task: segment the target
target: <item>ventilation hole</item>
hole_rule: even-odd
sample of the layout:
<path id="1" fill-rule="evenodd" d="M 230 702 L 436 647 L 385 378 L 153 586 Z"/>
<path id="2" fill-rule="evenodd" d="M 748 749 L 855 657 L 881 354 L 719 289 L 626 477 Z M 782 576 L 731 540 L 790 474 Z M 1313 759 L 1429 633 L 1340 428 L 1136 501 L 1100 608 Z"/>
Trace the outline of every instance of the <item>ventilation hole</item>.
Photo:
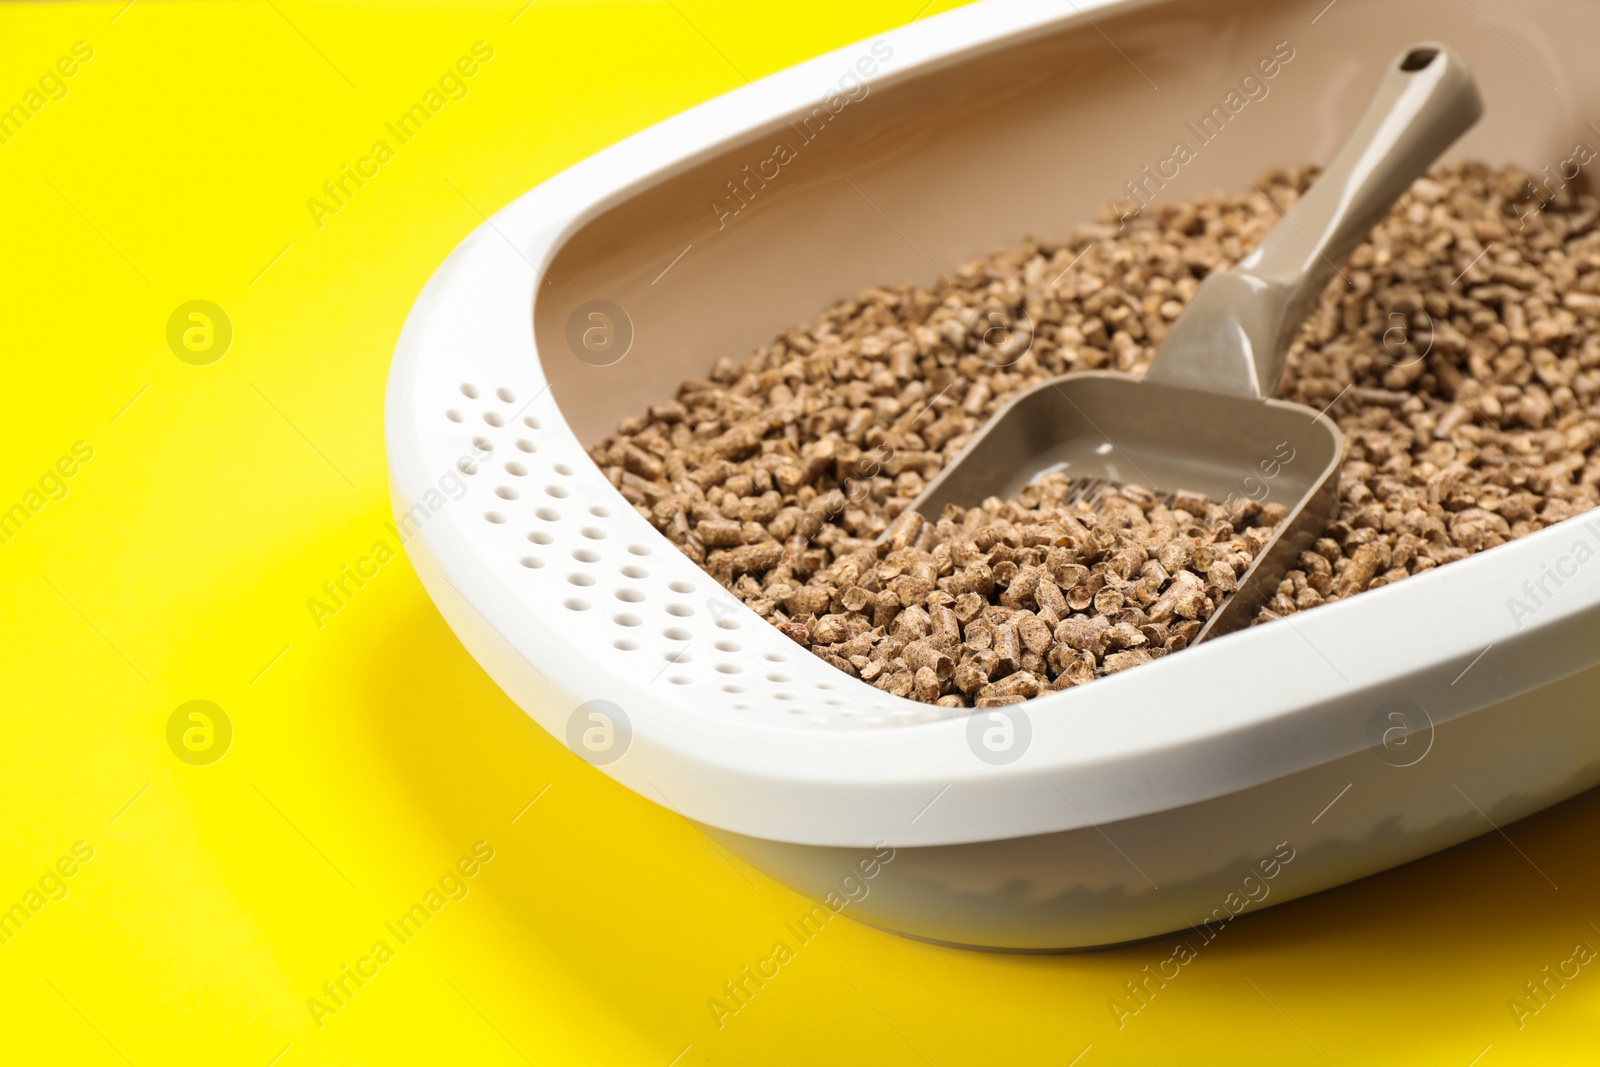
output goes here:
<path id="1" fill-rule="evenodd" d="M 740 651 L 741 646 L 736 642 L 729 640 L 723 640 L 715 643 L 714 647 L 720 651 L 731 653 Z"/>
<path id="2" fill-rule="evenodd" d="M 672 627 L 668 628 L 663 631 L 663 636 L 671 640 L 684 641 L 689 640 L 691 635 L 689 631 L 681 628 Z"/>
<path id="3" fill-rule="evenodd" d="M 540 519 L 546 521 L 558 521 L 561 515 L 555 510 L 547 507 L 543 507 L 535 510 L 535 515 Z"/>
<path id="4" fill-rule="evenodd" d="M 634 603 L 642 602 L 645 598 L 645 594 L 640 590 L 629 588 L 624 588 L 617 591 L 615 595 L 618 599 L 625 602 Z"/>
<path id="5" fill-rule="evenodd" d="M 784 683 L 790 680 L 788 676 L 774 673 L 766 676 L 767 680 L 776 683 Z"/>
<path id="6" fill-rule="evenodd" d="M 740 665 L 732 663 L 719 663 L 715 669 L 717 672 L 725 674 L 734 674 L 739 673 L 743 670 Z"/>
<path id="7" fill-rule="evenodd" d="M 496 495 L 505 500 L 513 500 L 517 499 L 519 494 L 512 488 L 505 486 L 500 486 L 495 489 Z"/>
<path id="8" fill-rule="evenodd" d="M 796 715 L 805 714 L 804 709 L 799 707 L 791 707 L 787 709 L 788 713 Z"/>
<path id="9" fill-rule="evenodd" d="M 541 568 L 544 564 L 542 560 L 537 557 L 529 556 L 525 556 L 521 558 L 521 565 L 530 569 L 536 569 Z"/>
<path id="10" fill-rule="evenodd" d="M 686 685 L 690 683 L 690 679 L 683 676 L 673 676 L 668 679 L 673 685 Z"/>
<path id="11" fill-rule="evenodd" d="M 449 421 L 457 423 L 461 423 L 463 420 L 463 415 L 457 410 L 451 409 L 446 411 L 446 416 Z"/>
<path id="12" fill-rule="evenodd" d="M 749 705 L 744 703 L 736 703 L 734 706 L 736 710 L 749 710 Z"/>
<path id="13" fill-rule="evenodd" d="M 601 540 L 606 538 L 606 533 L 601 529 L 594 527 L 584 527 L 581 531 L 582 535 L 593 540 Z"/>
<path id="14" fill-rule="evenodd" d="M 588 549 L 581 549 L 574 550 L 572 554 L 573 558 L 581 562 L 590 563 L 596 562 L 600 559 L 598 553 Z"/>
<path id="15" fill-rule="evenodd" d="M 734 618 L 725 616 L 716 620 L 715 624 L 718 628 L 728 630 L 735 630 L 740 629 L 740 624 L 738 620 Z"/>
<path id="16" fill-rule="evenodd" d="M 545 487 L 545 492 L 550 496 L 560 499 L 568 496 L 568 491 L 563 487 L 556 485 L 550 485 Z"/>
<path id="17" fill-rule="evenodd" d="M 533 442 L 523 439 L 516 440 L 516 447 L 520 450 L 526 453 L 534 453 L 537 449 Z"/>
<path id="18" fill-rule="evenodd" d="M 595 582 L 594 577 L 584 572 L 574 572 L 567 575 L 567 581 L 571 584 L 583 587 L 592 586 Z"/>
<path id="19" fill-rule="evenodd" d="M 470 399 L 477 399 L 480 395 L 478 389 L 474 386 L 468 383 L 461 383 L 460 390 L 462 394 Z"/>
<path id="20" fill-rule="evenodd" d="M 549 533 L 542 531 L 534 531 L 527 534 L 527 539 L 531 542 L 536 544 L 545 545 L 552 543 L 553 538 Z"/>
<path id="21" fill-rule="evenodd" d="M 647 556 L 651 554 L 651 548 L 645 545 L 634 544 L 628 546 L 628 553 L 638 556 Z"/>
<path id="22" fill-rule="evenodd" d="M 831 698 L 824 701 L 824 703 L 830 706 L 839 706 L 843 704 L 843 701 L 837 698 Z"/>
<path id="23" fill-rule="evenodd" d="M 474 475 L 479 468 L 469 460 L 464 458 L 457 462 L 457 469 L 468 475 Z"/>
<path id="24" fill-rule="evenodd" d="M 558 463 L 553 466 L 553 468 L 559 475 L 568 476 L 573 473 L 571 468 L 567 465 L 563 463 Z"/>
<path id="25" fill-rule="evenodd" d="M 598 505 L 593 505 L 588 510 L 591 515 L 602 518 L 609 517 L 610 513 L 605 507 Z"/>
<path id="26" fill-rule="evenodd" d="M 664 654 L 663 658 L 669 662 L 674 663 L 686 663 L 692 661 L 686 649 L 670 650 Z"/>
<path id="27" fill-rule="evenodd" d="M 645 568 L 635 565 L 628 565 L 621 568 L 621 573 L 626 577 L 634 579 L 642 579 L 648 577 L 648 572 Z"/>
<path id="28" fill-rule="evenodd" d="M 527 416 L 521 421 L 528 427 L 536 430 L 541 428 L 541 425 L 538 420 L 531 416 Z"/>
<path id="29" fill-rule="evenodd" d="M 474 448 L 481 452 L 493 452 L 493 445 L 487 438 L 480 436 L 475 436 L 472 442 Z"/>
<path id="30" fill-rule="evenodd" d="M 817 683 L 817 688 L 825 690 L 831 690 L 835 688 L 835 685 L 831 682 L 823 681 Z"/>
<path id="31" fill-rule="evenodd" d="M 564 601 L 564 606 L 570 610 L 577 611 L 587 611 L 590 607 L 589 601 L 579 598 L 570 598 Z"/>
<path id="32" fill-rule="evenodd" d="M 742 693 L 746 690 L 741 686 L 735 685 L 726 685 L 721 688 L 725 693 L 736 694 Z"/>
<path id="33" fill-rule="evenodd" d="M 491 411 L 485 413 L 483 416 L 484 421 L 490 426 L 498 428 L 504 426 L 504 420 L 502 416 L 495 412 Z"/>
<path id="34" fill-rule="evenodd" d="M 667 613 L 676 617 L 687 617 L 693 614 L 693 607 L 683 604 L 671 604 L 666 607 Z"/>
<path id="35" fill-rule="evenodd" d="M 613 647 L 625 651 L 637 650 L 638 646 L 636 642 L 626 639 L 619 639 L 613 642 Z"/>
<path id="36" fill-rule="evenodd" d="M 786 662 L 786 657 L 781 653 L 773 652 L 769 652 L 765 654 L 763 658 L 771 662 Z"/>
<path id="37" fill-rule="evenodd" d="M 687 582 L 679 580 L 675 581 L 669 583 L 669 589 L 680 594 L 685 594 L 693 591 L 693 585 Z"/>
<path id="38" fill-rule="evenodd" d="M 496 395 L 502 402 L 509 403 L 514 403 L 515 397 L 511 390 L 503 386 L 496 389 Z"/>
<path id="39" fill-rule="evenodd" d="M 490 511 L 485 513 L 486 520 L 495 524 L 503 524 L 506 520 L 506 516 L 500 512 Z"/>
<path id="40" fill-rule="evenodd" d="M 528 470 L 521 464 L 513 461 L 505 463 L 504 468 L 509 474 L 519 477 L 526 476 Z"/>
<path id="41" fill-rule="evenodd" d="M 641 625 L 642 619 L 635 615 L 628 613 L 621 613 L 613 616 L 613 621 L 619 625 L 627 627 L 635 627 Z"/>
<path id="42" fill-rule="evenodd" d="M 795 695 L 789 693 L 779 693 L 775 695 L 775 699 L 784 701 L 793 700 Z"/>

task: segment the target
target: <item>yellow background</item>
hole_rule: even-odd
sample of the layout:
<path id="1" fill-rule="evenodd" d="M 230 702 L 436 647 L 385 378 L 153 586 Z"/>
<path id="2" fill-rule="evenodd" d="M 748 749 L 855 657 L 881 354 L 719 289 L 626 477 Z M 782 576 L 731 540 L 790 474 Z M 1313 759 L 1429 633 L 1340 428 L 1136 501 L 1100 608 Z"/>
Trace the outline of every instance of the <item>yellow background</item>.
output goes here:
<path id="1" fill-rule="evenodd" d="M 16 100 L 79 39 L 95 48 L 91 62 L 0 151 L 5 388 L 0 391 L 0 509 L 18 501 L 79 440 L 95 454 L 0 552 L 1 908 L 19 900 L 79 840 L 95 853 L 0 951 L 0 1061 L 93 1064 L 640 1063 L 1208 1063 L 1592 1063 L 1600 978 L 1587 967 L 1519 1031 L 1506 1002 L 1583 940 L 1598 947 L 1600 796 L 1586 795 L 1506 831 L 1551 885 L 1498 833 L 1382 876 L 1237 923 L 1119 1031 L 1107 1002 L 1170 944 L 1047 959 L 931 948 L 848 922 L 832 923 L 720 1030 L 706 1004 L 809 906 L 801 897 L 715 850 L 692 826 L 587 767 L 512 706 L 458 646 L 402 557 L 318 628 L 305 603 L 380 538 L 387 510 L 382 428 L 384 377 L 403 316 L 430 272 L 485 213 L 605 145 L 714 94 L 914 17 L 919 0 L 742 3 L 315 5 L 244 3 L 0 7 L 0 104 Z M 469 88 L 319 230 L 304 203 L 479 39 L 496 49 Z M 306 1002 L 356 960 L 478 840 L 495 849 L 462 900 L 450 904 L 320 1028 Z M 217 302 L 233 321 L 232 349 L 208 367 L 179 362 L 164 339 L 172 310 L 195 298 Z M 195 698 L 216 702 L 234 725 L 231 751 L 208 767 L 179 762 L 165 740 L 173 709 Z"/>

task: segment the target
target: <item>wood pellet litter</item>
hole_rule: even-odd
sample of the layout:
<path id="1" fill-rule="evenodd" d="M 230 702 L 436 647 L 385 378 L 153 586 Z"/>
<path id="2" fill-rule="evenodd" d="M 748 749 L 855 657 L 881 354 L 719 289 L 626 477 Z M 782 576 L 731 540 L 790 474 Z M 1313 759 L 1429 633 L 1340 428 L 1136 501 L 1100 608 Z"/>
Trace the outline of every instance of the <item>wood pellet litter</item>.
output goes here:
<path id="1" fill-rule="evenodd" d="M 973 262 L 931 290 L 906 284 L 867 290 L 738 361 L 726 357 L 590 450 L 613 484 L 672 542 L 766 620 L 834 666 L 894 694 L 954 707 L 1005 705 L 1135 666 L 1185 647 L 1284 517 L 1283 505 L 1249 500 L 1269 486 L 1257 475 L 1227 507 L 1191 492 L 1159 497 L 1135 485 L 1088 505 L 1063 475 L 1051 476 L 1012 499 L 924 518 L 906 506 L 995 410 L 1018 391 L 1061 373 L 1102 368 L 1140 373 L 1206 273 L 1233 265 L 1264 236 L 1316 177 L 1314 167 L 1266 173 L 1253 192 L 1150 207 L 1118 228 L 1110 211 L 1060 244 L 1034 240 Z M 1600 201 L 1571 185 L 1556 189 L 1517 168 L 1461 163 L 1420 178 L 1344 265 L 1293 345 L 1280 396 L 1329 412 L 1347 438 L 1338 515 L 1256 619 L 1259 623 L 1405 578 L 1521 536 L 1600 505 Z"/>

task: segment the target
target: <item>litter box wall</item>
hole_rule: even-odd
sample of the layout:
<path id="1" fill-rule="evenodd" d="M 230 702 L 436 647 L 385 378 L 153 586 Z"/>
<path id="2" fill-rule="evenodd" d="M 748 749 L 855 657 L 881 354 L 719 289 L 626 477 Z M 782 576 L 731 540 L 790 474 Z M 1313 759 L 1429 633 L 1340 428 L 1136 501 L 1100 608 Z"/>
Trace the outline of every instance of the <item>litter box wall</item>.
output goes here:
<path id="1" fill-rule="evenodd" d="M 1198 955 L 1236 918 L 1352 881 L 1484 834 L 1600 783 L 1600 715 L 1593 714 L 1600 669 L 1592 669 L 1493 708 L 1438 726 L 1418 722 L 1404 743 L 1351 754 L 1301 775 L 1155 815 L 1052 834 L 960 845 L 888 849 L 807 848 L 703 828 L 729 850 L 816 900 L 873 925 L 944 944 L 1021 951 L 1058 951 L 1115 945 L 1170 933 Z M 1531 884 L 1548 877 L 1531 863 L 1526 872 Z M 1540 783 L 1525 791 L 1513 782 Z M 1509 737 L 1506 722 L 1519 724 Z"/>
<path id="2" fill-rule="evenodd" d="M 580 440 L 591 444 L 726 353 L 738 357 L 837 300 L 878 284 L 908 279 L 927 285 L 969 259 L 1031 235 L 1061 239 L 1135 184 L 1158 205 L 1219 189 L 1236 194 L 1266 167 L 1327 160 L 1362 110 L 1379 71 L 1414 41 L 1439 37 L 1470 63 L 1488 106 L 1484 119 L 1442 158 L 1518 162 L 1535 172 L 1568 159 L 1576 138 L 1600 145 L 1587 120 L 1600 120 L 1600 71 L 1583 50 L 1600 36 L 1600 7 L 1552 2 L 1484 7 L 1527 59 L 1490 26 L 1447 4 L 1344 0 L 1312 24 L 1324 3 L 1181 2 L 1113 5 L 1092 15 L 1117 48 L 1083 22 L 1029 32 L 944 64 L 906 70 L 906 49 L 893 34 L 851 50 L 831 76 L 812 76 L 816 98 L 850 83 L 857 61 L 870 63 L 880 79 L 846 97 L 837 113 L 799 113 L 616 201 L 575 229 L 550 263 L 535 308 L 535 335 L 554 394 Z M 612 302 L 630 319 L 634 347 L 620 364 L 598 368 L 570 356 L 567 325 L 579 306 L 598 297 Z M 1217 133 L 1200 121 L 1251 73 L 1260 87 Z M 1195 150 L 1191 163 L 1165 166 L 1180 139 Z M 1260 78 L 1262 60 L 1277 64 L 1273 78 Z"/>

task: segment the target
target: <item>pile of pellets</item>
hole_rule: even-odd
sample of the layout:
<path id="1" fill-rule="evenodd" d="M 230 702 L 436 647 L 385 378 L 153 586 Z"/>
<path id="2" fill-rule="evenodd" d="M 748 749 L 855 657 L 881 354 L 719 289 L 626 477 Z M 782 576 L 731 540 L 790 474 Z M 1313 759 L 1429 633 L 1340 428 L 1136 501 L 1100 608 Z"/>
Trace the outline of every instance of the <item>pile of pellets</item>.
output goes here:
<path id="1" fill-rule="evenodd" d="M 681 550 L 759 614 L 833 666 L 895 694 L 952 707 L 995 707 L 1090 681 L 1184 648 L 1284 519 L 1282 502 L 1260 503 L 1261 475 L 1226 502 L 1126 485 L 1090 500 L 1063 476 L 1049 476 L 1014 499 L 922 517 L 906 507 L 998 408 L 1019 391 L 1064 372 L 1104 369 L 1141 373 L 1205 275 L 1236 263 L 1276 224 L 1316 175 L 1312 167 L 1266 173 L 1250 194 L 1153 205 L 1117 226 L 1112 212 L 1058 244 L 1035 239 L 972 263 L 930 289 L 907 284 L 869 290 L 737 361 L 726 357 L 590 450 L 622 494 Z M 1600 504 L 1600 206 L 1592 195 L 1510 168 L 1461 163 L 1420 178 L 1340 270 L 1292 347 L 1280 396 L 1329 413 L 1347 438 L 1338 516 L 1283 580 L 1258 623 L 1400 580 L 1537 530 Z"/>

